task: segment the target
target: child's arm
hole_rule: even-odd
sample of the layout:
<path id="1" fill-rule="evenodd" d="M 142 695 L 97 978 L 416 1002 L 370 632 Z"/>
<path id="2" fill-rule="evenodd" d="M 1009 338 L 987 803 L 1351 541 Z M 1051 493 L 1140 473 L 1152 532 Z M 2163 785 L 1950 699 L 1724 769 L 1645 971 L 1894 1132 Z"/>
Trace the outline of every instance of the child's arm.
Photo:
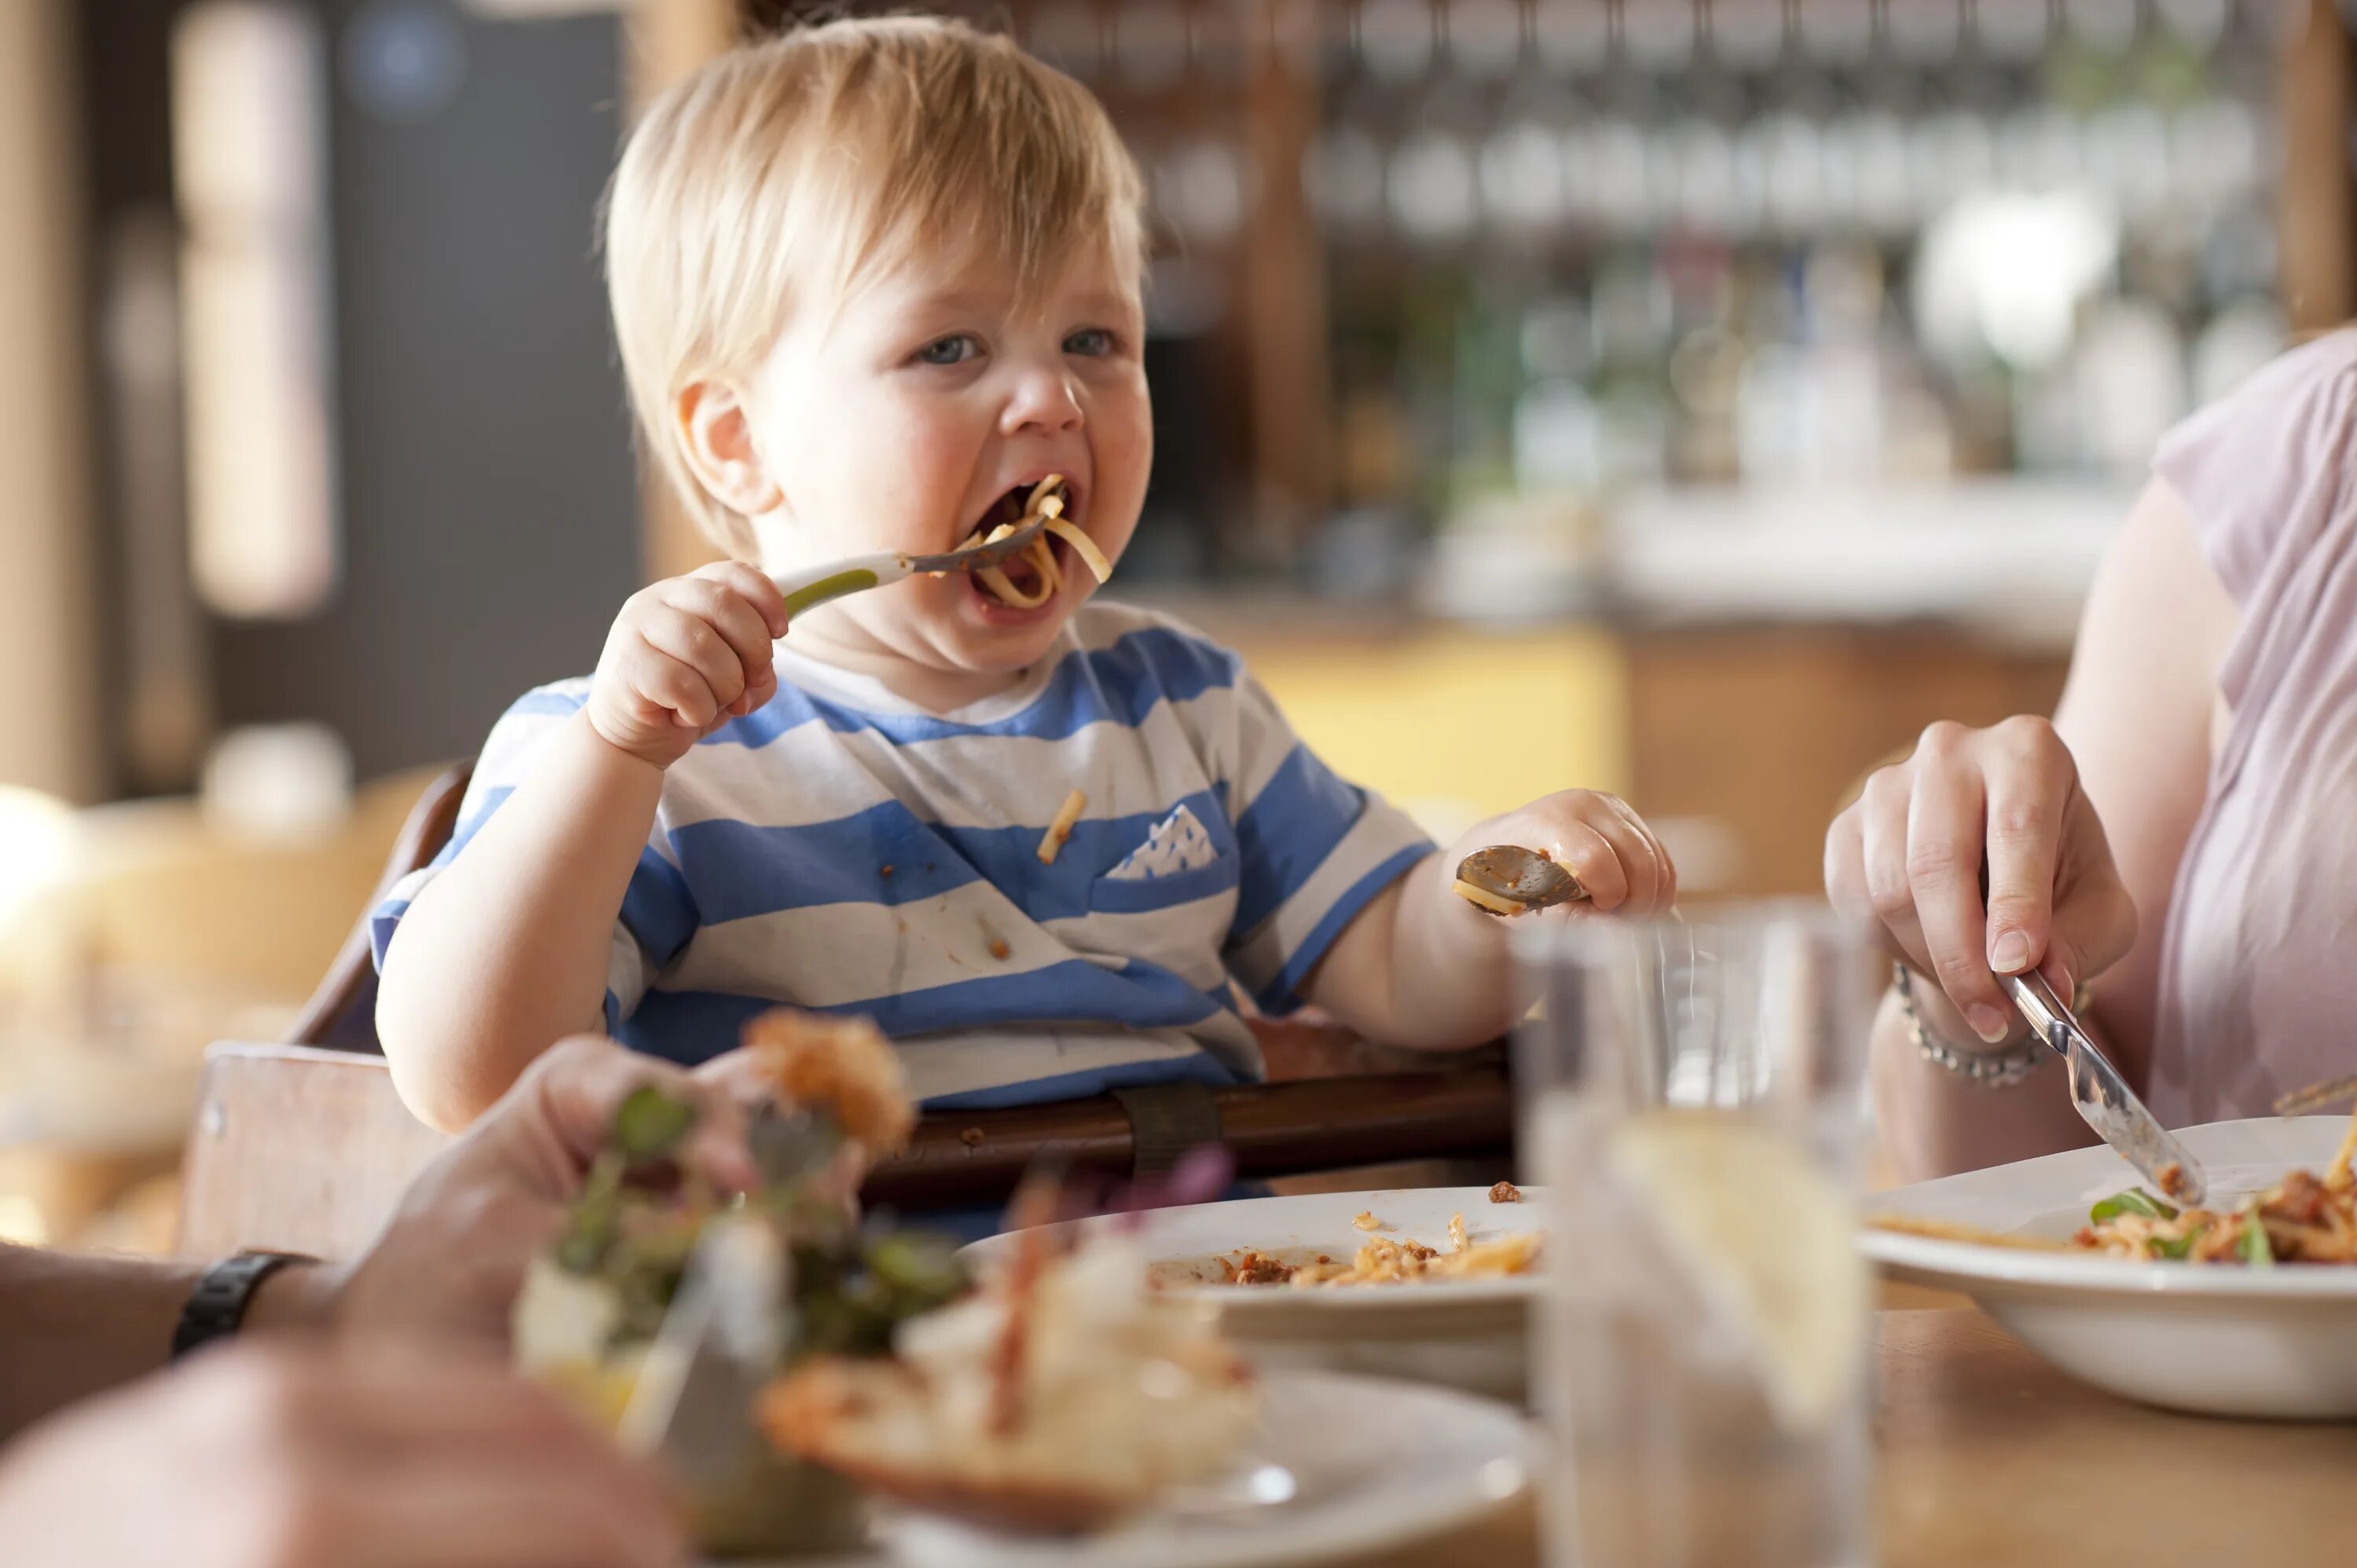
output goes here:
<path id="1" fill-rule="evenodd" d="M 1308 1001 L 1371 1040 L 1408 1048 L 1451 1049 L 1476 1046 L 1503 1035 L 1520 1017 L 1511 970 L 1506 919 L 1480 910 L 1451 891 L 1458 863 L 1474 850 L 1501 843 L 1541 849 L 1577 875 L 1595 911 L 1649 916 L 1672 906 L 1676 875 L 1669 855 L 1641 820 L 1615 796 L 1574 789 L 1480 825 L 1446 852 L 1426 857 L 1361 911 L 1340 936 L 1304 989 Z M 1550 911 L 1523 918 L 1582 918 L 1577 909 Z"/>
<path id="2" fill-rule="evenodd" d="M 384 954 L 377 1010 L 378 1033 L 404 1100 L 423 1120 L 449 1131 L 464 1126 L 497 1099 L 543 1049 L 565 1035 L 599 1028 L 615 925 L 661 799 L 664 769 L 709 731 L 765 703 L 776 690 L 772 639 L 785 631 L 784 602 L 770 579 L 744 564 L 725 563 L 643 589 L 626 603 L 610 633 L 585 708 L 547 740 L 513 793 L 407 908 Z"/>

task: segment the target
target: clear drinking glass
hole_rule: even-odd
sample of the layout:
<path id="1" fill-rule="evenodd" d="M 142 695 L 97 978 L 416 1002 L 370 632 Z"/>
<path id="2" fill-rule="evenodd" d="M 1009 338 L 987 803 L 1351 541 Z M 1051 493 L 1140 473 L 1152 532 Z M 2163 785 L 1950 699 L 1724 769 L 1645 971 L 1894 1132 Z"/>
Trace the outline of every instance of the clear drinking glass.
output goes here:
<path id="1" fill-rule="evenodd" d="M 1862 937 L 1818 905 L 1764 905 L 1717 911 L 1694 922 L 1533 921 L 1518 930 L 1518 959 L 1541 1006 L 1516 1040 L 1523 1165 L 1544 1186 L 1550 1236 L 1534 1381 L 1552 1448 L 1544 1492 L 1548 1568 L 1850 1568 L 1867 1563 L 1868 1278 L 1852 1240 L 1863 1137 L 1865 1048 L 1884 968 Z"/>

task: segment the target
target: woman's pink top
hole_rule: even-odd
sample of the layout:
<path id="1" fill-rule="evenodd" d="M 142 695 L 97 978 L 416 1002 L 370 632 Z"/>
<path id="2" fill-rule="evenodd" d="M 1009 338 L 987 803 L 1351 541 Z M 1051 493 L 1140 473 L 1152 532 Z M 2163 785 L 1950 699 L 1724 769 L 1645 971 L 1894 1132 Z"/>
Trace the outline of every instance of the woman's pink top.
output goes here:
<path id="1" fill-rule="evenodd" d="M 2164 938 L 2150 1103 L 2162 1121 L 2178 1125 L 2268 1113 L 2276 1095 L 2326 1079 L 2357 1073 L 2357 331 L 2341 330 L 2278 359 L 2228 398 L 2186 421 L 2163 441 L 2154 466 L 2188 508 L 2204 553 L 2242 613 L 2219 677 L 2232 717 L 2212 761 L 2206 802 L 2181 859 Z"/>

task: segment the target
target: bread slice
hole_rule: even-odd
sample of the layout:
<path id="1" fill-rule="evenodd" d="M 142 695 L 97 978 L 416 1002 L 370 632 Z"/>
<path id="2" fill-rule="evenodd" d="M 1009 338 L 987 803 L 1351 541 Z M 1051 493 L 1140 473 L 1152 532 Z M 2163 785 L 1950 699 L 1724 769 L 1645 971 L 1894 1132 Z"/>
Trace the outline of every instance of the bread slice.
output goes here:
<path id="1" fill-rule="evenodd" d="M 1232 1465 L 1258 1419 L 1258 1391 L 1248 1367 L 1199 1309 L 1148 1290 L 1144 1255 L 1133 1242 L 1098 1240 L 1071 1253 L 1053 1253 L 1029 1230 L 1011 1259 L 966 1300 L 901 1325 L 892 1361 L 813 1360 L 766 1394 L 759 1420 L 781 1452 L 820 1464 L 913 1508 L 1007 1531 L 1067 1534 L 1101 1529 L 1151 1504 L 1172 1487 L 1209 1479 Z"/>

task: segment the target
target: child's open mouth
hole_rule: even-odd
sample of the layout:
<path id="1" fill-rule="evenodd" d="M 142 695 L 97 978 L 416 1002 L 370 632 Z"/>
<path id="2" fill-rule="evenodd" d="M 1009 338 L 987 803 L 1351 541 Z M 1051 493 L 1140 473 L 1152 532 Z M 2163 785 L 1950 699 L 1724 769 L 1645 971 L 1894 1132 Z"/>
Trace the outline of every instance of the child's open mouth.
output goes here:
<path id="1" fill-rule="evenodd" d="M 972 574 L 973 584 L 986 610 L 1028 612 L 1041 608 L 1056 596 L 1077 561 L 1101 583 L 1110 575 L 1110 564 L 1077 524 L 1064 515 L 1071 489 L 1062 477 L 1050 475 L 1034 486 L 1014 488 L 996 504 L 964 543 L 987 542 L 1039 516 L 1048 520 L 1039 536 L 1022 553 L 996 566 L 976 568 Z"/>

